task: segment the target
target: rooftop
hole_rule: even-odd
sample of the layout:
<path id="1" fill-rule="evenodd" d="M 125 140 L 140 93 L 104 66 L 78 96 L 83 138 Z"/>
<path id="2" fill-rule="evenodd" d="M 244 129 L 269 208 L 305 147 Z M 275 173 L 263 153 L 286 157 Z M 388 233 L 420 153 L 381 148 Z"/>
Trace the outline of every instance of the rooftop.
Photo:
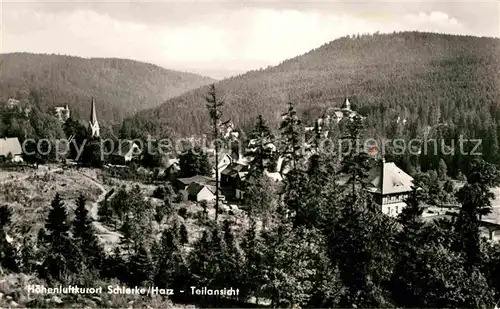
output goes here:
<path id="1" fill-rule="evenodd" d="M 413 191 L 413 178 L 402 170 L 392 162 L 384 162 L 383 164 L 372 169 L 367 180 L 368 190 L 373 193 L 383 194 L 381 195 L 400 193 Z"/>
<path id="2" fill-rule="evenodd" d="M 221 172 L 221 174 L 233 177 L 239 174 L 242 173 L 246 172 L 248 170 L 248 166 L 246 165 L 234 162 L 230 164 Z"/>
<path id="3" fill-rule="evenodd" d="M 14 156 L 14 155 L 18 155 L 22 154 L 22 148 L 18 138 L 17 137 L 13 137 L 11 138 L 1 138 L 0 141 L 0 156 L 7 156 L 9 152 L 10 153 Z"/>
<path id="4" fill-rule="evenodd" d="M 125 141 L 120 141 L 120 142 L 117 148 L 113 151 L 112 155 L 117 156 L 124 156 L 128 154 L 134 147 L 134 144 L 136 147 L 140 147 L 137 144 L 132 141 L 128 140 L 123 140 Z"/>
<path id="5" fill-rule="evenodd" d="M 196 182 L 192 182 L 186 189 L 189 195 L 194 196 L 195 196 L 205 187 L 211 192 L 214 194 L 215 194 L 215 186 L 204 184 L 200 184 Z"/>
<path id="6" fill-rule="evenodd" d="M 177 180 L 185 185 L 189 185 L 192 183 L 196 183 L 204 185 L 206 184 L 211 185 L 215 184 L 215 179 L 212 178 L 207 176 L 200 175 L 196 175 L 196 176 L 185 178 L 180 178 Z"/>

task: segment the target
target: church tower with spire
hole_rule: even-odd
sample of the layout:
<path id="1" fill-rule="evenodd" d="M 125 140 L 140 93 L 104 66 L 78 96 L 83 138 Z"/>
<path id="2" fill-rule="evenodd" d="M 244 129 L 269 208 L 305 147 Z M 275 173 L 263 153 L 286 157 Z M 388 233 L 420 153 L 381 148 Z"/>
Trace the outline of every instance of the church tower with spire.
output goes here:
<path id="1" fill-rule="evenodd" d="M 342 108 L 346 110 L 350 110 L 349 111 L 351 110 L 351 105 L 349 101 L 348 97 L 346 97 L 344 103 L 344 104 Z"/>
<path id="2" fill-rule="evenodd" d="M 100 137 L 100 129 L 96 114 L 95 101 L 94 97 L 92 97 L 91 108 L 91 112 L 88 131 L 91 138 L 96 138 Z"/>

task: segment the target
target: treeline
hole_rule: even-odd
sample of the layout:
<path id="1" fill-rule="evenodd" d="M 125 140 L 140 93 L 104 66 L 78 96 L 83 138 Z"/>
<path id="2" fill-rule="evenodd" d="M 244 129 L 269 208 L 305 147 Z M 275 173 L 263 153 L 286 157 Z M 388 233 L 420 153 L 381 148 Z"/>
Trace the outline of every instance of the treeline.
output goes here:
<path id="1" fill-rule="evenodd" d="M 286 61 L 277 66 L 244 74 L 218 83 L 217 87 L 224 95 L 225 102 L 224 113 L 226 119 L 232 119 L 238 128 L 248 131 L 260 113 L 273 129 L 278 127 L 284 102 L 293 101 L 304 122 L 310 124 L 329 107 L 341 105 L 345 97 L 349 97 L 355 110 L 367 117 L 368 125 L 376 133 L 391 139 L 405 130 L 407 136 L 421 136 L 423 132 L 439 123 L 446 123 L 466 138 L 483 138 L 487 144 L 485 153 L 496 147 L 498 131 L 500 93 L 498 72 L 500 65 L 497 55 L 500 48 L 498 39 L 414 32 L 404 32 L 391 34 L 346 37 L 333 41 L 303 55 Z M 210 125 L 206 114 L 204 97 L 209 88 L 203 87 L 170 100 L 157 108 L 141 112 L 124 122 L 128 125 L 158 137 L 169 136 L 187 136 L 208 132 Z M 394 124 L 399 116 L 401 121 L 398 127 Z M 494 158 L 486 158 L 492 162 Z"/>
<path id="2" fill-rule="evenodd" d="M 90 111 L 89 103 L 92 96 L 96 97 L 99 120 L 108 123 L 118 122 L 137 111 L 157 106 L 166 100 L 181 94 L 186 91 L 197 88 L 214 80 L 194 74 L 168 70 L 154 65 L 131 60 L 107 58 L 97 58 L 87 59 L 75 57 L 51 54 L 12 53 L 0 55 L 2 75 L 0 77 L 0 99 L 6 100 L 11 97 L 20 100 L 28 99 L 34 92 L 37 97 L 37 107 L 44 112 L 55 106 L 64 106 L 68 104 L 71 111 L 77 118 L 88 119 Z"/>
<path id="3" fill-rule="evenodd" d="M 447 188 L 448 192 L 462 206 L 458 215 L 434 221 L 424 221 L 421 217 L 425 204 L 435 198 L 437 183 L 447 183 L 446 165 L 440 162 L 438 171 L 421 174 L 415 179 L 414 190 L 407 200 L 407 206 L 397 218 L 385 216 L 366 189 L 365 180 L 369 171 L 379 161 L 357 148 L 339 157 L 335 154 L 324 154 L 318 150 L 320 134 L 316 134 L 310 155 L 306 156 L 295 146 L 301 127 L 294 107 L 291 103 L 280 126 L 281 143 L 279 147 L 289 169 L 282 186 L 278 186 L 265 176 L 268 153 L 258 148 L 254 152 L 256 164 L 249 172 L 244 204 L 248 206 L 248 224 L 238 231 L 231 216 L 221 222 L 207 217 L 206 203 L 196 219 L 201 235 L 197 238 L 181 224 L 192 214 L 178 202 L 184 200 L 168 184 L 156 190 L 155 196 L 164 200 L 163 206 L 154 207 L 143 198 L 139 189 L 121 189 L 100 207 L 101 221 L 120 230 L 124 237 L 111 253 L 103 253 L 95 243 L 92 225 L 82 199 L 78 201 L 74 220 L 69 220 L 64 206 L 57 196 L 52 203 L 45 227 L 38 238 L 18 251 L 12 249 L 6 242 L 2 242 L 2 266 L 11 270 L 35 273 L 52 282 L 76 283 L 82 280 L 116 278 L 129 285 L 154 284 L 189 291 L 189 286 L 205 286 L 213 288 L 231 287 L 240 289 L 239 302 L 253 298 L 258 302 L 270 301 L 272 307 L 312 307 L 458 308 L 462 307 L 491 308 L 500 295 L 498 280 L 500 273 L 500 246 L 487 241 L 481 236 L 480 218 L 491 211 L 492 186 L 499 185 L 500 173 L 496 167 L 478 158 L 471 162 L 465 184 L 461 189 Z M 357 118 L 347 125 L 343 139 L 352 142 L 360 137 L 365 129 L 361 120 Z M 260 119 L 252 132 L 266 140 L 266 124 Z M 154 222 L 167 223 L 158 240 L 151 230 Z M 204 297 L 210 306 L 222 306 L 225 297 Z M 338 179 L 348 174 L 350 180 L 343 185 Z M 177 300 L 195 302 L 196 298 L 187 296 Z M 38 265 L 30 269 L 24 265 Z"/>
<path id="4" fill-rule="evenodd" d="M 24 148 L 23 153 L 24 160 L 31 163 L 39 163 L 41 164 L 67 158 L 76 158 L 76 150 L 73 144 L 69 150 L 63 156 L 57 157 L 57 140 L 68 140 L 72 135 L 80 148 L 84 140 L 88 138 L 88 131 L 86 126 L 79 120 L 73 116 L 64 123 L 61 123 L 53 114 L 40 110 L 35 103 L 36 98 L 30 97 L 28 104 L 24 106 L 11 108 L 0 103 L 0 138 L 9 137 L 17 137 Z M 100 157 L 99 149 L 95 147 L 99 142 L 88 140 L 84 151 L 81 157 L 85 164 L 96 161 L 93 157 Z M 104 138 L 115 138 L 109 127 L 101 126 L 101 136 Z M 67 145 L 62 142 L 59 145 L 61 153 L 66 151 Z"/>

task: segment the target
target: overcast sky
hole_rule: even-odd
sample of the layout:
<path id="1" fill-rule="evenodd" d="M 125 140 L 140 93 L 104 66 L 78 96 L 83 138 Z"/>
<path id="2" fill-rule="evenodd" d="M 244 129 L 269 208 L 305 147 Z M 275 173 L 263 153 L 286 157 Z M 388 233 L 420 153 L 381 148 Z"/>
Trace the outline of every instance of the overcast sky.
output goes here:
<path id="1" fill-rule="evenodd" d="M 497 1 L 470 2 L 458 1 L 451 2 L 367 1 L 362 2 L 344 1 L 302 1 L 298 2 L 272 1 L 192 1 L 188 2 L 172 1 L 87 1 L 83 2 L 55 1 L 16 1 L 0 0 L 0 53 L 27 51 L 26 52 L 66 54 L 87 57 L 113 57 L 133 59 L 157 64 L 167 68 L 200 73 L 217 78 L 221 78 L 232 74 L 277 64 L 281 61 L 306 52 L 336 38 L 349 34 L 414 30 L 499 37 L 500 29 L 499 17 L 500 7 Z"/>

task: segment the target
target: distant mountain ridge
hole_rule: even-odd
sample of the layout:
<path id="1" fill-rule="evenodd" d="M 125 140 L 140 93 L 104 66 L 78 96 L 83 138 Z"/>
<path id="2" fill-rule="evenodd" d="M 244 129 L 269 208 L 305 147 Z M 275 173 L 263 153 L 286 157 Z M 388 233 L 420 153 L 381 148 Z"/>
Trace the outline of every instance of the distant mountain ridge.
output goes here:
<path id="1" fill-rule="evenodd" d="M 1 65 L 0 84 L 0 99 L 5 100 L 9 98 L 26 99 L 37 97 L 38 103 L 43 110 L 55 106 L 69 105 L 72 115 L 86 119 L 90 110 L 90 100 L 93 95 L 96 99 L 96 105 L 99 119 L 109 123 L 121 121 L 125 117 L 129 116 L 138 111 L 159 105 L 168 99 L 179 95 L 185 92 L 213 82 L 214 79 L 195 74 L 166 69 L 156 65 L 132 60 L 109 58 L 83 58 L 72 56 L 49 54 L 13 53 L 9 54 L 0 54 Z"/>
<path id="2" fill-rule="evenodd" d="M 215 86 L 225 98 L 224 118 L 231 118 L 238 128 L 249 128 L 260 114 L 274 126 L 278 124 L 286 102 L 292 101 L 307 119 L 313 119 L 328 107 L 341 105 L 345 97 L 350 97 L 354 107 L 370 118 L 371 125 L 380 127 L 384 121 L 380 109 L 390 110 L 400 114 L 410 123 L 417 122 L 425 126 L 429 120 L 419 118 L 418 110 L 428 111 L 439 106 L 443 117 L 456 117 L 454 108 L 461 109 L 465 106 L 500 104 L 500 39 L 418 32 L 401 32 L 399 33 L 352 36 L 344 37 L 330 42 L 307 53 L 285 61 L 278 65 L 232 77 L 219 82 Z M 202 87 L 169 100 L 160 106 L 140 112 L 127 121 L 155 136 L 168 135 L 183 136 L 208 132 L 209 121 L 204 99 L 208 87 Z"/>

